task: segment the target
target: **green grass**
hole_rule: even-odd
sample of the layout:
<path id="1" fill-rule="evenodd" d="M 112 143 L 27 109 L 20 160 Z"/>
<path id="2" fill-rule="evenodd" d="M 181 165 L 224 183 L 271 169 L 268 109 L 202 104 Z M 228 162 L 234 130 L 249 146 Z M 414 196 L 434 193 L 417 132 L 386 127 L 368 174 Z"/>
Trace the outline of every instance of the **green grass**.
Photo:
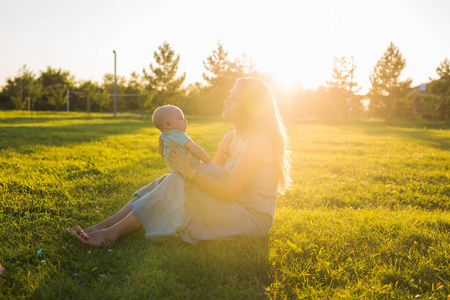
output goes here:
<path id="1" fill-rule="evenodd" d="M 287 125 L 291 142 L 294 185 L 291 190 L 278 198 L 276 215 L 270 236 L 266 239 L 202 242 L 195 246 L 169 242 L 153 244 L 145 239 L 141 230 L 108 247 L 96 249 L 83 245 L 62 231 L 68 226 L 92 224 L 109 216 L 130 200 L 134 191 L 170 170 L 157 154 L 157 131 L 149 120 L 132 117 L 86 114 L 7 112 L 0 111 L 0 263 L 7 271 L 0 276 L 0 298 L 75 299 L 182 299 L 349 298 L 390 299 L 422 297 L 444 299 L 450 294 L 450 141 L 449 123 L 411 123 L 291 121 Z M 221 119 L 189 117 L 189 134 L 213 157 L 223 135 L 232 127 Z"/>

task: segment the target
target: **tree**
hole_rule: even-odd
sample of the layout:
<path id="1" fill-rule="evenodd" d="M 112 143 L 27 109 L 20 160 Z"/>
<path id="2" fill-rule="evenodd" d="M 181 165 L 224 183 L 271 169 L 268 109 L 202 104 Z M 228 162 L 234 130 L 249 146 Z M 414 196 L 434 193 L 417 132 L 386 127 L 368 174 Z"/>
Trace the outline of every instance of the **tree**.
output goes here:
<path id="1" fill-rule="evenodd" d="M 375 66 L 373 71 L 369 77 L 371 82 L 372 86 L 368 94 L 370 101 L 369 109 L 372 116 L 388 119 L 392 119 L 409 118 L 413 116 L 412 107 L 413 98 L 410 94 L 410 86 L 413 80 L 409 79 L 402 82 L 399 81 L 399 77 L 406 64 L 399 49 L 392 42 Z"/>
<path id="2" fill-rule="evenodd" d="M 313 98 L 315 95 L 315 91 L 311 89 L 304 89 L 301 85 L 297 85 L 293 87 L 288 91 L 277 91 L 275 96 L 282 116 L 284 120 L 294 119 L 300 117 L 306 117 L 310 116 L 315 113 L 316 106 L 314 107 L 315 102 Z M 324 93 L 327 95 L 329 93 Z"/>
<path id="3" fill-rule="evenodd" d="M 208 73 L 203 72 L 202 75 L 203 78 L 209 86 L 218 87 L 223 83 L 223 79 L 229 74 L 228 70 L 230 69 L 230 62 L 227 60 L 228 52 L 224 50 L 223 45 L 219 40 L 217 50 L 213 50 L 212 55 L 208 56 L 206 60 L 202 62 L 205 68 Z M 210 75 L 207 74 L 210 73 Z"/>
<path id="4" fill-rule="evenodd" d="M 182 94 L 181 86 L 185 79 L 186 74 L 176 77 L 180 55 L 176 55 L 174 50 L 170 47 L 169 43 L 165 42 L 157 48 L 159 50 L 154 52 L 154 58 L 157 65 L 150 64 L 151 73 L 149 75 L 143 68 L 144 77 L 148 84 L 146 88 L 149 93 L 153 93 L 154 97 L 152 103 L 152 108 L 166 104 L 170 104 L 182 106 L 181 104 Z"/>
<path id="5" fill-rule="evenodd" d="M 42 87 L 35 77 L 34 73 L 28 69 L 25 64 L 18 72 L 17 76 L 12 79 L 10 78 L 7 79 L 7 84 L 3 87 L 2 92 L 10 98 L 13 104 L 15 109 L 24 109 L 28 106 L 28 110 L 33 109 L 36 98 L 42 94 Z"/>
<path id="6" fill-rule="evenodd" d="M 331 117 L 342 119 L 347 116 L 349 108 L 350 89 L 351 89 L 352 97 L 351 109 L 354 115 L 360 114 L 362 110 L 362 106 L 359 97 L 355 97 L 353 94 L 358 92 L 361 88 L 352 78 L 353 73 L 356 68 L 345 56 L 342 57 L 335 57 L 333 61 L 333 66 L 332 79 L 326 82 L 329 95 L 328 100 L 324 105 L 327 105 L 332 115 Z"/>
<path id="7" fill-rule="evenodd" d="M 206 58 L 206 60 L 202 62 L 206 72 L 201 73 L 203 78 L 207 84 L 206 86 L 201 85 L 191 86 L 190 91 L 190 107 L 198 110 L 200 114 L 209 115 L 219 115 L 223 106 L 223 102 L 227 97 L 237 77 L 233 74 L 232 63 L 227 59 L 228 53 L 219 40 L 217 49 L 213 50 L 212 54 Z"/>
<path id="8" fill-rule="evenodd" d="M 425 118 L 429 118 L 433 121 L 437 118 L 440 107 L 441 107 L 442 101 L 441 97 L 431 94 L 424 94 L 420 95 L 420 101 L 423 105 L 421 115 Z"/>
<path id="9" fill-rule="evenodd" d="M 35 105 L 38 100 L 44 93 L 43 88 L 41 84 L 38 80 L 30 80 L 29 84 L 28 99 L 29 107 L 28 105 L 28 110 L 33 110 L 35 109 Z M 31 104 L 31 109 L 30 107 Z"/>
<path id="10" fill-rule="evenodd" d="M 261 77 L 262 75 L 254 69 L 255 63 L 252 58 L 250 58 L 247 54 L 243 53 L 240 58 L 235 58 L 234 62 L 229 62 L 230 67 L 229 69 L 231 73 L 234 80 L 241 77 L 250 76 L 257 77 Z"/>
<path id="11" fill-rule="evenodd" d="M 91 106 L 93 103 L 99 105 L 101 112 L 101 102 L 98 102 L 101 100 L 102 92 L 103 92 L 100 86 L 95 82 L 89 80 L 81 83 L 79 90 L 80 91 L 85 95 L 87 102 L 86 107 L 88 114 L 92 111 Z"/>
<path id="12" fill-rule="evenodd" d="M 0 89 L 0 110 L 3 110 L 14 109 L 14 105 L 12 101 L 9 96 L 4 93 L 3 89 Z M 21 95 L 20 97 L 22 97 Z"/>
<path id="13" fill-rule="evenodd" d="M 67 99 L 66 95 L 67 93 L 67 88 L 65 88 L 59 85 L 55 85 L 57 86 L 51 86 L 47 88 L 47 100 L 49 104 L 54 105 L 56 110 L 58 111 L 59 109 L 59 105 L 62 105 L 66 103 Z"/>
<path id="14" fill-rule="evenodd" d="M 132 72 L 131 77 L 128 82 L 127 89 L 127 93 L 139 95 L 135 98 L 141 110 L 141 117 L 144 118 L 146 108 L 148 108 L 152 106 L 153 95 L 151 90 L 148 88 L 146 89 L 144 84 L 143 79 L 140 75 L 135 72 Z"/>
<path id="15" fill-rule="evenodd" d="M 109 106 L 113 102 L 114 96 L 114 75 L 110 73 L 104 74 L 103 81 L 101 87 L 104 93 L 102 107 Z M 127 87 L 127 79 L 123 76 L 116 76 L 116 91 L 118 95 L 125 94 Z M 128 98 L 121 96 L 117 96 L 116 103 L 118 110 L 124 110 L 129 108 Z M 110 106 L 111 107 L 110 112 L 114 109 Z"/>
<path id="16" fill-rule="evenodd" d="M 185 101 L 184 110 L 186 114 L 205 115 L 212 115 L 216 110 L 216 108 L 212 106 L 213 101 L 212 98 L 212 94 L 211 87 L 206 86 L 199 82 L 189 85 L 186 89 L 186 93 L 187 93 Z"/>
<path id="17" fill-rule="evenodd" d="M 436 117 L 440 119 L 446 120 L 450 119 L 450 62 L 447 58 L 437 67 L 436 71 L 440 78 L 434 80 L 430 78 L 432 81 L 427 87 L 428 91 L 432 94 L 432 97 L 423 97 L 421 100 L 428 109 L 429 111 L 434 110 L 432 117 Z M 425 103 L 429 101 L 431 103 Z"/>
<path id="18" fill-rule="evenodd" d="M 74 79 L 68 71 L 62 71 L 62 69 L 54 69 L 48 66 L 46 71 L 42 71 L 38 79 L 42 86 L 42 98 L 39 104 L 39 108 L 42 109 L 54 108 L 57 110 L 66 103 L 66 97 L 64 96 L 67 90 L 73 88 L 74 84 Z"/>
<path id="19" fill-rule="evenodd" d="M 207 84 L 204 86 L 200 85 L 192 86 L 189 92 L 188 101 L 193 102 L 188 105 L 192 108 L 196 107 L 201 114 L 212 115 L 219 115 L 222 109 L 224 101 L 228 96 L 231 89 L 239 77 L 252 76 L 256 76 L 261 77 L 261 74 L 254 70 L 254 62 L 247 56 L 244 53 L 241 58 L 236 58 L 233 62 L 227 59 L 228 53 L 219 40 L 217 49 L 213 50 L 212 54 L 206 58 L 203 64 L 206 70 L 202 75 Z M 191 97 L 195 95 L 200 98 Z"/>
<path id="20" fill-rule="evenodd" d="M 332 101 L 331 95 L 326 86 L 320 85 L 314 93 L 312 94 L 310 99 L 311 103 L 311 111 L 310 111 L 312 115 L 321 118 L 335 118 L 336 114 L 334 107 L 330 104 Z"/>
<path id="21" fill-rule="evenodd" d="M 26 101 L 24 101 L 24 99 L 22 91 L 19 90 L 16 94 L 11 95 L 11 100 L 14 106 L 14 108 L 21 110 L 25 108 L 26 106 Z"/>

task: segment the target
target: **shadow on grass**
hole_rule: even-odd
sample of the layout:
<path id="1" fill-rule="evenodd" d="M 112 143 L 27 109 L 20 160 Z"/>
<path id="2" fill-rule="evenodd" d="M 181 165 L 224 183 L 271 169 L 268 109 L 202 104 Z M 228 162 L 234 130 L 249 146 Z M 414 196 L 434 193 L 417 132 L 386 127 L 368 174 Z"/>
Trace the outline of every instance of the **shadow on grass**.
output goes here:
<path id="1" fill-rule="evenodd" d="M 115 117 L 111 114 L 94 113 L 90 114 L 82 113 L 72 113 L 68 114 L 64 112 L 36 112 L 16 114 L 13 111 L 9 116 L 5 117 L 0 116 L 0 124 L 30 124 L 50 122 L 57 122 L 76 121 L 103 120 L 112 121 L 116 120 L 125 119 L 143 120 L 151 122 L 151 116 L 146 115 L 143 119 L 141 115 L 133 114 L 125 114 L 119 115 Z M 3 115 L 8 115 L 7 113 Z"/>
<path id="2" fill-rule="evenodd" d="M 154 127 L 150 122 L 125 120 L 120 119 L 110 123 L 90 124 L 76 124 L 66 125 L 44 126 L 30 126 L 2 127 L 0 133 L 0 149 L 16 149 L 17 152 L 30 152 L 32 147 L 37 145 L 44 146 L 66 146 L 72 144 L 86 143 L 100 140 L 112 135 L 132 134 L 142 129 Z"/>
<path id="3" fill-rule="evenodd" d="M 266 288 L 271 282 L 269 274 L 270 267 L 268 254 L 269 250 L 268 239 L 259 240 L 249 239 L 226 241 L 202 242 L 194 246 L 181 243 L 177 244 L 168 242 L 150 243 L 143 237 L 143 233 L 139 232 L 125 238 L 117 243 L 105 248 L 96 249 L 80 244 L 72 239 L 64 243 L 74 243 L 65 250 L 61 250 L 60 255 L 64 260 L 56 273 L 45 281 L 35 290 L 31 298 L 55 298 L 68 297 L 72 298 L 107 299 L 116 298 L 134 299 L 265 299 Z"/>
<path id="4" fill-rule="evenodd" d="M 287 126 L 298 125 L 319 125 L 329 127 L 337 127 L 346 129 L 350 131 L 356 131 L 364 133 L 370 136 L 395 136 L 400 138 L 420 141 L 424 142 L 433 147 L 444 150 L 450 150 L 450 139 L 439 133 L 450 131 L 450 122 L 446 121 L 433 122 L 429 121 L 355 121 L 333 120 L 318 120 L 299 119 L 287 121 Z"/>
<path id="5" fill-rule="evenodd" d="M 73 144 L 86 143 L 100 140 L 113 135 L 133 134 L 140 130 L 154 127 L 150 119 L 133 116 L 113 117 L 114 116 L 73 117 L 61 115 L 61 117 L 51 115 L 47 117 L 45 114 L 39 114 L 34 117 L 24 117 L 0 118 L 0 124 L 9 124 L 13 126 L 0 126 L 0 150 L 5 149 L 14 149 L 20 153 L 32 153 L 34 146 L 65 146 Z M 224 122 L 221 118 L 193 117 L 187 118 L 193 121 L 193 124 L 202 125 L 211 123 Z"/>
<path id="6" fill-rule="evenodd" d="M 50 122 L 65 121 L 86 120 L 91 120 L 94 118 L 88 116 L 82 117 L 45 117 L 45 115 L 39 115 L 35 117 L 16 117 L 4 118 L 0 118 L 0 124 L 36 124 Z M 107 119 L 106 117 L 102 117 L 102 119 Z"/>
<path id="7" fill-rule="evenodd" d="M 441 129 L 445 130 L 450 129 L 450 121 L 434 121 L 436 122 L 422 120 L 418 121 L 394 121 L 372 120 L 335 120 L 313 119 L 287 119 L 286 122 L 287 125 L 292 124 L 316 125 L 333 126 L 355 126 L 384 127 L 408 128 L 417 129 Z"/>
<path id="8" fill-rule="evenodd" d="M 416 140 L 417 141 L 423 142 L 432 147 L 437 148 L 443 150 L 450 150 L 450 140 L 448 137 L 444 137 L 440 132 L 441 131 L 423 129 L 412 127 L 391 127 L 388 125 L 384 127 L 378 126 L 377 127 L 371 126 L 362 126 L 357 128 L 357 130 L 361 131 L 368 135 L 375 136 L 395 136 L 402 139 Z"/>

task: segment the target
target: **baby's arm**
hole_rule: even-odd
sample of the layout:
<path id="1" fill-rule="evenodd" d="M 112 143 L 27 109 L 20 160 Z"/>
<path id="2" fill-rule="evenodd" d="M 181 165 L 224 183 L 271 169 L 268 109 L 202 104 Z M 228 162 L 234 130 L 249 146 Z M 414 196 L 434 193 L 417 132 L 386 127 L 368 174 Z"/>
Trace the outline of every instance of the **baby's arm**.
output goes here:
<path id="1" fill-rule="evenodd" d="M 159 138 L 159 146 L 158 151 L 162 158 L 163 157 L 164 159 L 164 142 L 162 138 Z"/>
<path id="2" fill-rule="evenodd" d="M 206 153 L 203 148 L 198 145 L 191 140 L 190 140 L 186 142 L 184 146 L 186 150 L 188 150 L 194 156 L 205 163 L 211 163 L 211 161 L 209 157 Z"/>

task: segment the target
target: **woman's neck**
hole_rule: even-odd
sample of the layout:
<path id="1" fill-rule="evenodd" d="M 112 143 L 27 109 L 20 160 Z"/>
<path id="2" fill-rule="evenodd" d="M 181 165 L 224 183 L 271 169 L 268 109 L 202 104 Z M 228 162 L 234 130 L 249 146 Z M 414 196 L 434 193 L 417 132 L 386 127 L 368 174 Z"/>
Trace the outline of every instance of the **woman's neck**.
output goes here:
<path id="1" fill-rule="evenodd" d="M 247 124 L 245 131 L 241 130 L 241 128 L 237 122 L 232 122 L 235 130 L 237 139 L 241 140 L 245 139 L 249 136 L 254 134 L 267 133 L 259 128 L 260 127 L 255 127 L 255 124 Z"/>
<path id="2" fill-rule="evenodd" d="M 241 140 L 242 138 L 242 134 L 240 129 L 239 124 L 236 120 L 235 122 L 232 122 L 235 132 L 237 140 Z"/>

